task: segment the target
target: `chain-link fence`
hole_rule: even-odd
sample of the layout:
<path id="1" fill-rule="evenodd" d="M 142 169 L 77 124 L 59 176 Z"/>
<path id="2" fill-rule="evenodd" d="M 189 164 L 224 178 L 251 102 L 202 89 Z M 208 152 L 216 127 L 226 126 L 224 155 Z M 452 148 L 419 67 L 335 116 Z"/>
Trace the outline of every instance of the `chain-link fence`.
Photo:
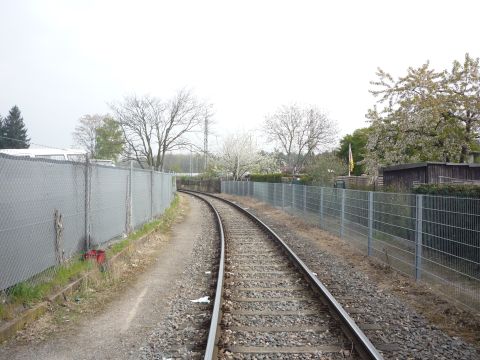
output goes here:
<path id="1" fill-rule="evenodd" d="M 88 249 L 105 245 L 107 241 L 127 234 L 135 228 L 162 214 L 172 201 L 176 188 L 175 175 L 132 168 L 118 168 L 85 163 L 29 158 L 23 158 L 0 154 L 0 290 L 7 294 L 14 285 L 24 281 L 37 282 L 53 275 L 58 266 L 76 254 Z"/>
<path id="2" fill-rule="evenodd" d="M 366 254 L 381 260 L 394 269 L 441 290 L 443 294 L 474 310 L 480 309 L 480 200 L 477 199 L 396 193 L 373 192 L 279 183 L 264 183 L 225 181 L 221 184 L 222 193 L 252 197 L 304 219 L 348 241 Z"/>

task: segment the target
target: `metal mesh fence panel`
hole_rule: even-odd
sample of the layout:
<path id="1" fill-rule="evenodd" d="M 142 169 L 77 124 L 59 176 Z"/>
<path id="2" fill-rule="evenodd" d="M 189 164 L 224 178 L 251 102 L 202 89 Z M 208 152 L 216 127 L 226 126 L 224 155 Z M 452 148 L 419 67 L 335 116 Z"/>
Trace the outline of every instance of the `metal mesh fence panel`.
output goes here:
<path id="1" fill-rule="evenodd" d="M 91 170 L 91 177 L 90 216 L 90 241 L 92 245 L 100 245 L 113 238 L 128 232 L 127 216 L 129 197 L 129 177 L 130 173 L 128 169 L 123 169 L 110 167 L 94 166 Z"/>
<path id="2" fill-rule="evenodd" d="M 30 278 L 51 268 L 80 249 L 85 235 L 85 224 L 84 220 L 85 208 L 85 182 L 84 167 L 80 164 L 34 159 L 21 159 L 0 155 L 0 277 L 0 290 Z M 55 225 L 55 212 L 57 215 L 57 227 Z"/>
<path id="3" fill-rule="evenodd" d="M 316 225 L 344 239 L 363 252 L 382 261 L 392 268 L 417 280 L 421 280 L 440 290 L 447 296 L 475 310 L 480 309 L 480 200 L 476 199 L 409 194 L 405 193 L 385 193 L 279 183 L 259 183 L 226 181 L 221 184 L 222 192 L 242 196 L 250 196 L 276 207 Z"/>
<path id="4" fill-rule="evenodd" d="M 422 234 L 419 251 L 421 255 L 421 276 L 424 281 L 439 283 L 447 291 L 452 292 L 446 285 L 453 283 L 457 285 L 453 288 L 453 296 L 462 296 L 465 302 L 474 302 L 480 298 L 480 289 L 478 285 L 480 274 L 480 200 L 464 198 L 429 196 L 424 195 L 422 199 L 422 226 L 420 230 Z"/>
<path id="5" fill-rule="evenodd" d="M 170 199 L 166 197 L 162 190 L 164 185 L 165 179 L 163 178 L 167 175 L 158 173 L 153 173 L 152 180 L 153 178 L 152 191 L 153 196 L 152 199 L 152 205 L 153 215 L 157 216 L 163 213 L 165 209 L 165 205 L 170 203 Z"/>
<path id="6" fill-rule="evenodd" d="M 15 284 L 26 281 L 33 284 L 47 280 L 54 275 L 59 265 L 88 248 L 102 246 L 108 241 L 126 233 L 155 217 L 162 214 L 172 201 L 176 190 L 174 175 L 131 168 L 127 169 L 82 163 L 31 158 L 23 158 L 0 154 L 0 290 L 8 295 Z"/>
<path id="7" fill-rule="evenodd" d="M 172 174 L 162 173 L 164 174 L 158 174 L 161 176 L 162 180 L 161 180 L 164 185 L 163 184 L 161 193 L 162 195 L 162 202 L 163 206 L 162 213 L 174 199 L 174 195 L 177 189 L 176 186 L 176 180 L 174 175 Z"/>
<path id="8" fill-rule="evenodd" d="M 373 231 L 371 248 L 372 254 L 397 270 L 407 275 L 415 276 L 415 252 L 416 214 L 416 196 L 411 194 L 383 193 L 378 192 L 373 194 Z"/>
<path id="9" fill-rule="evenodd" d="M 341 228 L 341 199 L 342 189 L 327 188 L 323 188 L 322 220 L 324 228 L 329 231 L 338 235 L 339 235 Z"/>
<path id="10" fill-rule="evenodd" d="M 351 190 L 345 190 L 344 193 L 345 198 L 344 205 L 344 215 L 343 234 L 344 238 L 350 240 L 352 244 L 361 250 L 367 253 L 368 227 L 369 201 L 368 192 Z"/>
<path id="11" fill-rule="evenodd" d="M 133 172 L 132 189 L 132 223 L 133 227 L 137 227 L 145 223 L 150 220 L 151 192 L 151 176 L 150 171 L 137 169 Z"/>

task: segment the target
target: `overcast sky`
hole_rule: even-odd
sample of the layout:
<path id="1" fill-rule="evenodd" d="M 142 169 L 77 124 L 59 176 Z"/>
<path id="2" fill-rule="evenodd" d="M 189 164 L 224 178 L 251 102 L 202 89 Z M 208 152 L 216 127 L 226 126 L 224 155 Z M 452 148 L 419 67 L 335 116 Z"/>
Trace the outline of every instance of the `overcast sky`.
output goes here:
<path id="1" fill-rule="evenodd" d="M 466 51 L 475 57 L 480 56 L 478 17 L 480 10 L 480 1 L 260 1 L 134 1 L 0 0 L 0 114 L 5 116 L 14 104 L 20 107 L 32 142 L 55 147 L 69 147 L 72 143 L 71 134 L 82 114 L 109 113 L 108 103 L 130 94 L 149 94 L 166 99 L 182 87 L 192 89 L 197 96 L 213 104 L 218 137 L 233 132 L 259 128 L 266 114 L 273 112 L 279 105 L 292 103 L 315 104 L 339 124 L 339 137 L 365 125 L 365 112 L 376 102 L 368 92 L 378 66 L 396 75 L 402 75 L 409 66 L 419 66 L 428 59 L 435 69 L 449 68 L 454 59 L 462 60 Z"/>

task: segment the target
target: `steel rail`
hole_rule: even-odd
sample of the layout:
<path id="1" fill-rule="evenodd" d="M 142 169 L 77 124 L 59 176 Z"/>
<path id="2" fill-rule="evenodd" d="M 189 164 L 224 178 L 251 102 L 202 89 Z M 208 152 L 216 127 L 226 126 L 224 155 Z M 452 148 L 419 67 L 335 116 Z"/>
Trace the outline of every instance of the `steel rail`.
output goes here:
<path id="1" fill-rule="evenodd" d="M 252 213 L 233 202 L 211 194 L 194 191 L 188 191 L 193 194 L 193 193 L 205 195 L 224 202 L 234 207 L 258 224 L 279 244 L 281 248 L 294 264 L 304 275 L 314 291 L 320 294 L 322 300 L 329 309 L 330 313 L 336 317 L 340 321 L 342 329 L 344 333 L 354 345 L 354 349 L 362 359 L 369 360 L 383 360 L 382 356 L 355 322 L 348 314 L 323 284 L 307 266 L 277 234 L 267 225 Z"/>
<path id="2" fill-rule="evenodd" d="M 223 225 L 220 216 L 214 206 L 207 200 L 194 192 L 182 190 L 177 191 L 186 193 L 196 197 L 205 202 L 213 212 L 216 219 L 216 222 L 220 237 L 220 256 L 217 281 L 214 304 L 212 314 L 206 348 L 204 358 L 206 360 L 213 360 L 217 354 L 217 348 L 216 344 L 219 334 L 219 327 L 221 319 L 221 308 L 223 296 L 224 269 L 225 249 L 225 245 Z"/>

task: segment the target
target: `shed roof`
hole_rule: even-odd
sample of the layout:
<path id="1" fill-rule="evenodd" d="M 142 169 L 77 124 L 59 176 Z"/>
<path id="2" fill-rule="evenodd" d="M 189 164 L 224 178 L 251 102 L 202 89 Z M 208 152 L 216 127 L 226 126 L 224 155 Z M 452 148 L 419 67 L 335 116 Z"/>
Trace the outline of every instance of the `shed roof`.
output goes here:
<path id="1" fill-rule="evenodd" d="M 426 167 L 429 165 L 443 165 L 448 166 L 469 167 L 480 167 L 480 164 L 458 163 L 436 162 L 424 162 L 420 163 L 417 163 L 401 164 L 382 167 L 383 172 L 404 170 L 407 169 Z"/>

